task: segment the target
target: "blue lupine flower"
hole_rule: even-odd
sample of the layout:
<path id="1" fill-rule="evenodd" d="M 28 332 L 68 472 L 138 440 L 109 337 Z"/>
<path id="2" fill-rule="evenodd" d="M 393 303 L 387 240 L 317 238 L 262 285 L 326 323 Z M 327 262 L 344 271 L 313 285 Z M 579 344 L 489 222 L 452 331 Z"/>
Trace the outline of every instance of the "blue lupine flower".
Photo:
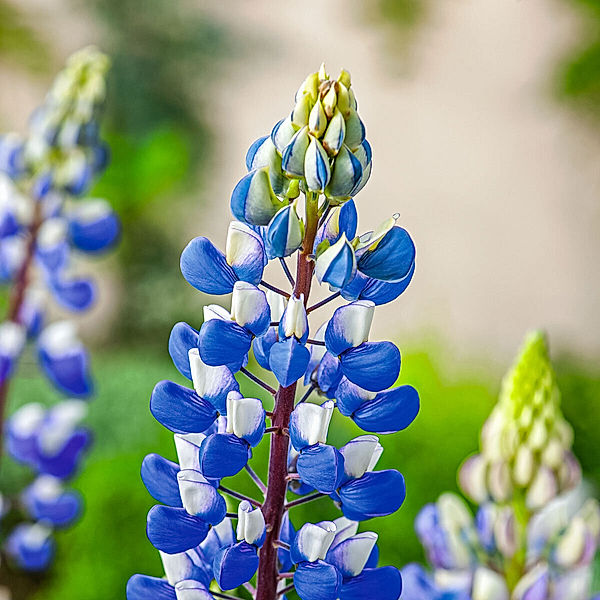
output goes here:
<path id="1" fill-rule="evenodd" d="M 236 281 L 244 281 L 256 285 L 260 282 L 267 259 L 262 238 L 246 224 L 242 222 L 234 221 L 229 226 L 225 255 L 220 251 L 207 239 L 203 237 L 198 237 L 192 240 L 183 251 L 181 258 L 181 271 L 188 282 L 197 289 L 203 292 L 213 294 L 226 294 L 232 292 Z"/>
<path id="2" fill-rule="evenodd" d="M 88 190 L 95 177 L 107 166 L 108 150 L 99 137 L 99 118 L 106 91 L 105 79 L 109 59 L 94 48 L 87 48 L 71 56 L 65 69 L 59 74 L 41 106 L 32 115 L 26 137 L 7 135 L 0 138 L 0 279 L 13 287 L 6 320 L 0 327 L 0 385 L 5 396 L 26 341 L 34 343 L 40 368 L 54 388 L 70 398 L 47 410 L 36 402 L 25 406 L 7 420 L 5 442 L 9 455 L 34 470 L 35 480 L 21 493 L 18 504 L 24 520 L 7 536 L 6 551 L 15 564 L 24 570 L 39 571 L 48 567 L 54 552 L 53 529 L 67 526 L 81 514 L 81 499 L 66 487 L 66 481 L 74 474 L 91 439 L 90 432 L 79 425 L 87 409 L 79 399 L 91 397 L 93 389 L 88 352 L 77 336 L 74 323 L 70 321 L 48 322 L 46 303 L 51 297 L 60 308 L 75 312 L 87 311 L 96 299 L 94 280 L 78 271 L 77 253 L 98 254 L 111 248 L 118 239 L 120 230 L 118 217 L 104 200 L 78 198 Z"/>
<path id="3" fill-rule="evenodd" d="M 383 600 L 398 600 L 402 589 L 401 573 L 393 567 L 378 567 L 377 534 L 358 531 L 359 521 L 391 514 L 402 505 L 405 495 L 404 477 L 394 469 L 374 471 L 383 447 L 375 435 L 359 436 L 338 449 L 327 442 L 328 428 L 336 408 L 368 432 L 391 433 L 407 428 L 419 410 L 418 393 L 409 385 L 392 388 L 400 371 L 400 353 L 393 343 L 368 341 L 375 306 L 396 299 L 407 287 L 415 268 L 415 248 L 407 232 L 396 225 L 396 215 L 373 232 L 356 237 L 358 217 L 353 197 L 366 184 L 371 171 L 372 157 L 347 71 L 332 81 L 323 66 L 300 85 L 291 114 L 251 145 L 246 156 L 247 175 L 237 184 L 230 199 L 235 220 L 230 225 L 225 254 L 203 237 L 192 240 L 182 254 L 181 269 L 187 281 L 203 293 L 232 294 L 229 310 L 217 304 L 203 307 L 204 322 L 199 330 L 183 322 L 175 325 L 169 339 L 169 352 L 178 371 L 193 383 L 193 389 L 168 381 L 157 384 L 149 406 L 156 419 L 175 434 L 178 463 L 150 453 L 142 463 L 142 479 L 150 494 L 160 503 L 149 511 L 147 533 L 152 544 L 162 553 L 166 579 L 135 575 L 127 586 L 128 600 L 156 597 L 180 600 L 205 600 L 209 589 L 232 590 L 241 585 L 259 598 L 284 598 L 293 588 L 302 600 L 357 600 L 372 597 L 374 588 Z M 296 505 L 328 497 L 344 516 L 338 519 L 295 528 L 289 513 Z M 325 324 L 312 333 L 308 314 L 339 296 L 355 301 L 338 308 Z M 251 467 L 252 452 L 269 435 L 271 442 L 268 486 Z M 226 479 L 245 469 L 265 499 L 260 501 L 231 489 Z M 272 411 L 261 398 L 245 398 L 233 374 L 247 377 L 275 398 Z M 280 263 L 292 289 L 284 291 L 264 280 L 268 261 Z M 313 276 L 336 292 L 321 302 L 309 304 Z M 291 274 L 283 258 L 298 251 L 296 276 Z M 259 366 L 268 373 L 268 381 L 252 372 L 251 350 Z M 328 397 L 321 405 L 310 396 L 314 393 Z M 228 523 L 237 514 L 236 538 Z M 236 513 L 226 506 L 239 500 Z M 287 490 L 297 498 L 287 503 Z M 301 192 L 305 202 L 295 202 Z"/>

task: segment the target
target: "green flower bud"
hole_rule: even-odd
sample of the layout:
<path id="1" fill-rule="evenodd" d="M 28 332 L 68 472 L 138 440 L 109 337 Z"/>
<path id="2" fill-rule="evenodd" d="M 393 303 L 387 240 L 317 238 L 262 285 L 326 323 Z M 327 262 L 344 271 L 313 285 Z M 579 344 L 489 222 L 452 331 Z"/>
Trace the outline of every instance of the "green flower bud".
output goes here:
<path id="1" fill-rule="evenodd" d="M 337 94 L 333 83 L 327 82 L 330 84 L 326 85 L 321 93 L 323 98 L 323 106 L 326 114 L 328 118 L 332 117 L 335 111 L 337 103 Z M 322 93 L 326 90 L 325 94 Z"/>
<path id="2" fill-rule="evenodd" d="M 338 78 L 338 81 L 348 90 L 351 86 L 351 76 L 349 72 L 344 69 L 342 69 Z"/>
<path id="3" fill-rule="evenodd" d="M 339 109 L 336 109 L 323 138 L 323 146 L 329 155 L 336 156 L 344 143 L 346 129 L 346 125 L 342 114 Z"/>
<path id="4" fill-rule="evenodd" d="M 319 137 L 324 133 L 327 128 L 327 118 L 321 100 L 317 100 L 311 111 L 309 118 L 309 130 L 312 135 Z"/>
<path id="5" fill-rule="evenodd" d="M 291 119 L 293 125 L 299 129 L 307 125 L 312 106 L 311 100 L 309 95 L 302 95 L 298 100 L 292 112 Z"/>

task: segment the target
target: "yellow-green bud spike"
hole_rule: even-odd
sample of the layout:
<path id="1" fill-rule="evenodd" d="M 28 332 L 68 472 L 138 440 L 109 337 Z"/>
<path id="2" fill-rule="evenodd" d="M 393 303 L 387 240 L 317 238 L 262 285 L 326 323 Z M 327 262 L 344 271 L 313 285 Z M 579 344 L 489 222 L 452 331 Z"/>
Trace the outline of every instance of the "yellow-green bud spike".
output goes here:
<path id="1" fill-rule="evenodd" d="M 297 102 L 291 115 L 292 123 L 296 128 L 301 128 L 307 125 L 310 113 L 312 107 L 312 103 L 309 95 L 305 94 L 300 97 Z"/>
<path id="2" fill-rule="evenodd" d="M 352 109 L 350 95 L 347 87 L 343 83 L 339 83 L 336 87 L 337 97 L 337 107 L 340 111 L 345 119 L 349 117 Z"/>
<path id="3" fill-rule="evenodd" d="M 351 87 L 351 77 L 350 73 L 346 70 L 342 68 L 339 76 L 338 79 L 339 82 L 348 89 Z"/>
<path id="4" fill-rule="evenodd" d="M 322 81 L 329 80 L 329 76 L 326 71 L 325 65 L 324 61 L 320 67 L 318 73 L 318 77 L 320 81 Z"/>
<path id="5" fill-rule="evenodd" d="M 319 81 L 319 75 L 315 72 L 308 75 L 297 91 L 295 98 L 297 102 L 303 96 L 308 96 L 312 103 L 316 101 L 318 95 Z"/>
<path id="6" fill-rule="evenodd" d="M 322 100 L 318 99 L 312 109 L 309 118 L 309 131 L 316 137 L 320 137 L 325 131 L 327 127 L 327 117 L 321 101 Z"/>

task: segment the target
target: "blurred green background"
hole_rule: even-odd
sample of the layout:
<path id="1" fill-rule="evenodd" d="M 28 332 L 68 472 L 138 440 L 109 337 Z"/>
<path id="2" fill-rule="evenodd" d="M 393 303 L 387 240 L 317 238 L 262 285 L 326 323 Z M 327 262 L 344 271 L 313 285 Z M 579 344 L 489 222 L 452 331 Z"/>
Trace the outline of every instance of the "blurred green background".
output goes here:
<path id="1" fill-rule="evenodd" d="M 123 241 L 116 255 L 99 263 L 105 300 L 100 327 L 84 320 L 84 334 L 91 340 L 98 394 L 91 406 L 89 423 L 96 441 L 74 485 L 85 496 L 86 512 L 80 524 L 58 535 L 58 558 L 50 573 L 33 580 L 0 566 L 0 582 L 15 588 L 14 600 L 95 600 L 124 597 L 124 584 L 133 572 L 161 575 L 160 559 L 145 538 L 145 513 L 153 503 L 138 478 L 141 459 L 151 451 L 174 459 L 172 436 L 152 419 L 147 406 L 151 390 L 160 379 L 179 379 L 165 348 L 172 323 L 185 319 L 198 327 L 204 299 L 185 284 L 178 270 L 179 252 L 192 235 L 217 233 L 222 241 L 230 183 L 240 176 L 243 156 L 239 153 L 224 161 L 236 135 L 222 115 L 231 106 L 250 106 L 238 122 L 261 118 L 262 97 L 247 98 L 232 75 L 255 61 L 278 105 L 280 97 L 289 103 L 294 89 L 280 89 L 285 70 L 272 64 L 273 41 L 262 31 L 263 15 L 279 19 L 268 2 L 257 3 L 259 18 L 244 20 L 241 2 L 233 3 L 233 18 L 206 2 L 168 2 L 157 0 L 62 0 L 58 2 L 0 0 L 0 130 L 23 129 L 27 110 L 33 108 L 69 50 L 93 41 L 110 54 L 113 62 L 105 134 L 112 148 L 112 163 L 93 193 L 108 198 L 123 218 Z M 469 331 L 453 321 L 445 331 L 435 324 L 442 307 L 422 301 L 435 277 L 426 254 L 415 280 L 416 296 L 403 296 L 379 327 L 393 333 L 404 354 L 401 381 L 415 385 L 421 393 L 422 412 L 407 432 L 385 438 L 381 467 L 398 467 L 407 478 L 408 498 L 397 515 L 370 523 L 381 535 L 382 562 L 397 565 L 424 558 L 411 525 L 419 509 L 444 491 L 456 489 L 456 469 L 464 458 L 476 449 L 479 430 L 496 398 L 501 378 L 520 339 L 504 332 L 511 322 L 499 317 L 497 329 Z M 583 24 L 574 36 L 549 41 L 552 61 L 534 67 L 544 84 L 536 91 L 560 118 L 566 113 L 597 137 L 600 109 L 600 2 L 589 0 L 550 0 L 541 22 L 558 12 L 563 19 Z M 570 322 L 555 321 L 558 341 L 553 346 L 565 414 L 575 428 L 575 451 L 591 484 L 600 486 L 600 369 L 584 333 L 587 327 L 583 313 Z M 377 39 L 389 84 L 418 77 L 420 53 L 437 26 L 444 32 L 446 12 L 436 12 L 433 0 L 375 0 L 356 4 L 340 21 L 340 41 L 355 44 L 343 34 L 350 22 L 370 40 Z M 50 403 L 58 399 L 24 362 L 11 394 L 10 411 L 31 400 Z M 413 212 L 434 239 L 444 229 L 443 216 L 434 211 L 445 201 L 440 195 L 423 216 L 415 206 L 435 194 L 424 193 L 422 198 L 401 195 L 398 204 L 406 209 L 408 227 Z M 291 38 L 289 47 L 279 49 L 285 61 L 306 54 L 328 55 L 332 42 L 316 30 L 305 41 Z M 28 479 L 26 471 L 4 460 L 1 487 L 8 489 Z M 340 445 L 357 433 L 346 420 L 337 419 L 331 429 L 331 442 Z M 370 92 L 377 101 L 396 103 L 387 85 Z M 484 302 L 502 295 L 516 299 L 508 285 L 484 293 Z M 469 197 L 468 175 L 453 182 L 456 194 Z M 479 279 L 471 274 L 465 288 L 472 297 L 480 293 Z M 464 237 L 480 224 L 461 218 Z M 529 213 L 523 226 L 532 229 L 541 215 Z M 246 145 L 261 133 L 262 122 L 247 127 L 253 132 Z M 252 494 L 252 483 L 240 476 L 239 486 Z M 562 314 L 561 296 L 547 299 Z M 509 307 L 517 316 L 524 304 L 516 301 Z M 376 156 L 401 149 L 376 147 Z M 379 181 L 397 175 L 381 168 Z M 338 19 L 334 10 L 321 14 L 321 19 Z M 279 118 L 278 109 L 266 110 L 272 122 Z M 598 288 L 597 272 L 586 274 Z M 418 168 L 404 157 L 407 172 Z M 350 64 L 356 82 L 363 75 Z M 416 313 L 416 305 L 426 305 L 428 312 Z M 225 201 L 214 203 L 215 190 Z M 441 290 L 449 298 L 454 287 Z M 387 214 L 377 209 L 376 221 Z M 470 246 L 473 255 L 486 253 Z M 245 381 L 246 392 L 257 393 Z M 555 322 L 549 326 L 552 343 Z"/>

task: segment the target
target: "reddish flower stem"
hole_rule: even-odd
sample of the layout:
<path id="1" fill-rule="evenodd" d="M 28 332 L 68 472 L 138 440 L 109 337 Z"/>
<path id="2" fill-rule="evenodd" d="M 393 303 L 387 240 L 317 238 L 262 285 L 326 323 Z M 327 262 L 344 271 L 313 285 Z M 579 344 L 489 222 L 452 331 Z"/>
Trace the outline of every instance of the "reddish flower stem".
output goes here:
<path id="1" fill-rule="evenodd" d="M 276 543 L 278 539 L 285 507 L 287 487 L 287 462 L 289 437 L 283 433 L 289 426 L 290 415 L 294 408 L 296 382 L 286 388 L 280 386 L 275 397 L 275 404 L 271 425 L 276 428 L 271 437 L 268 483 L 268 490 L 262 509 L 266 524 L 266 539 L 260 551 L 256 600 L 276 600 L 278 596 L 277 592 L 278 576 L 277 550 Z M 303 294 L 306 307 L 309 297 L 314 267 L 314 262 L 311 257 L 318 224 L 318 216 L 317 211 L 318 195 L 308 193 L 306 199 L 306 223 L 303 249 L 298 255 L 297 267 L 294 290 L 294 296 L 299 297 Z"/>
<path id="2" fill-rule="evenodd" d="M 20 323 L 22 306 L 24 301 L 29 281 L 30 271 L 35 253 L 37 235 L 42 222 L 40 202 L 36 202 L 35 206 L 33 219 L 29 228 L 27 245 L 24 259 L 16 276 L 14 285 L 11 295 L 6 319 L 15 323 Z M 0 459 L 3 452 L 4 417 L 7 403 L 8 394 L 11 378 L 7 377 L 0 385 Z"/>

